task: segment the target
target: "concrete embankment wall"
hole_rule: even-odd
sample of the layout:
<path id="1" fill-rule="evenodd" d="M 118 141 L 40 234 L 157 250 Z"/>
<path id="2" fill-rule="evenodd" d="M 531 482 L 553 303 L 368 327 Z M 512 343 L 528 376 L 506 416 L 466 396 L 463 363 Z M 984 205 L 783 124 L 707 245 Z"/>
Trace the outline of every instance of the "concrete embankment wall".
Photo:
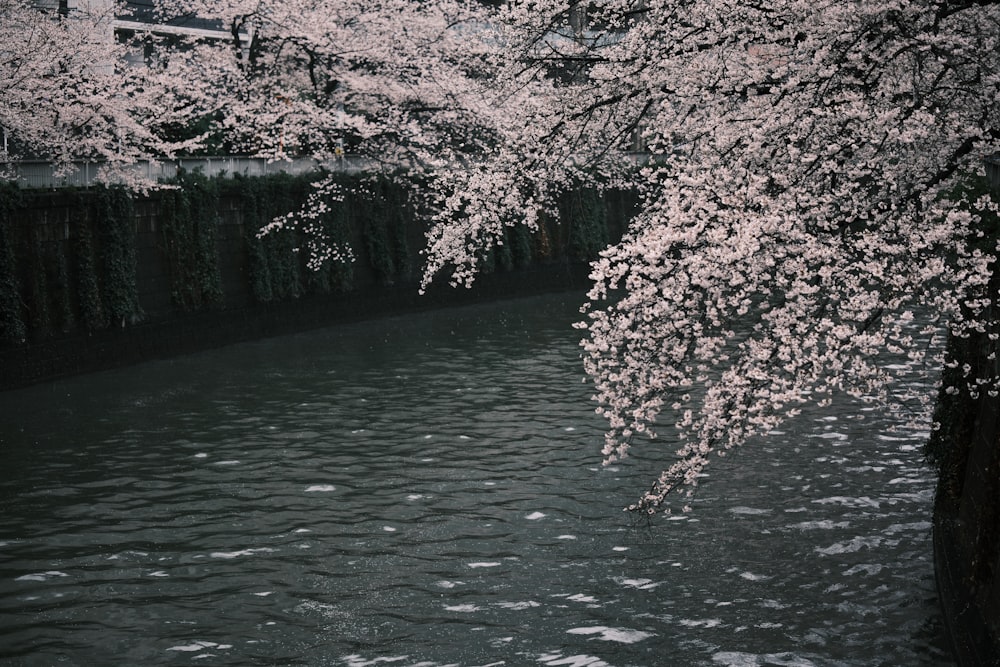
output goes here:
<path id="1" fill-rule="evenodd" d="M 417 294 L 426 226 L 405 190 L 386 178 L 362 174 L 343 177 L 359 192 L 331 202 L 329 210 L 316 221 L 333 241 L 351 245 L 356 261 L 313 271 L 305 266 L 305 253 L 293 250 L 306 240 L 300 233 L 288 230 L 259 239 L 256 232 L 272 218 L 303 203 L 317 175 L 215 178 L 186 173 L 176 181 L 177 188 L 139 196 L 115 189 L 60 190 L 42 191 L 0 187 L 0 390 L 241 341 L 376 316 L 563 289 L 582 289 L 587 283 L 587 262 L 606 241 L 620 235 L 633 206 L 627 195 L 598 197 L 588 190 L 569 194 L 563 203 L 561 219 L 549 219 L 537 232 L 512 227 L 503 247 L 484 258 L 485 271 L 472 289 L 448 287 L 444 277 L 424 295 Z"/>

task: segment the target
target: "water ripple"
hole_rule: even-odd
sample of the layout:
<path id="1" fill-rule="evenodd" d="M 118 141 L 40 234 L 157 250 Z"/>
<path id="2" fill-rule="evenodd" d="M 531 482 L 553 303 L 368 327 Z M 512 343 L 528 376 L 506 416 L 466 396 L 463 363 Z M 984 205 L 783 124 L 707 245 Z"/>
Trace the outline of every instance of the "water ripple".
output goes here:
<path id="1" fill-rule="evenodd" d="M 579 298 L 543 298 L 396 318 L 255 343 L 0 395 L 0 436 L 5 477 L 0 482 L 0 660 L 19 665 L 77 664 L 404 665 L 427 667 L 521 665 L 644 667 L 651 665 L 947 665 L 935 601 L 928 518 L 934 485 L 917 451 L 926 434 L 894 430 L 883 416 L 847 402 L 803 417 L 715 466 L 701 488 L 694 513 L 645 524 L 619 511 L 659 468 L 661 449 L 605 469 L 598 454 L 603 427 L 581 379 L 573 322 Z M 916 378 L 907 391 L 929 389 Z"/>

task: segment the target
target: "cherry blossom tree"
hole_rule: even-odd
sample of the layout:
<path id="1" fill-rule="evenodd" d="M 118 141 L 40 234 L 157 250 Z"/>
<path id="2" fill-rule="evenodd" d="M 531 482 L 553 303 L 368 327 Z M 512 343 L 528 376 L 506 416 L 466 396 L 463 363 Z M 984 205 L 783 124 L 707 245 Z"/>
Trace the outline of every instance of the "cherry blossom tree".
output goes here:
<path id="1" fill-rule="evenodd" d="M 105 177 L 139 182 L 125 167 L 150 156 L 168 156 L 197 145 L 197 141 L 170 141 L 157 129 L 172 123 L 186 123 L 189 109 L 173 100 L 170 86 L 159 85 L 154 71 L 128 67 L 124 45 L 114 40 L 114 3 L 106 0 L 81 0 L 60 11 L 58 2 L 33 2 L 29 0 L 0 0 L 0 128 L 4 135 L 3 150 L 7 159 L 30 157 L 50 160 L 63 172 L 71 169 L 73 160 L 97 161 L 105 165 Z"/>
<path id="2" fill-rule="evenodd" d="M 157 22 L 171 24 L 177 17 L 196 16 L 232 37 L 226 40 L 146 34 L 147 50 L 157 54 L 154 67 L 175 84 L 172 95 L 190 97 L 192 108 L 200 109 L 209 134 L 218 137 L 228 151 L 279 160 L 299 156 L 314 157 L 335 170 L 339 166 L 388 173 L 410 183 L 440 182 L 427 193 L 428 205 L 461 180 L 450 176 L 504 144 L 505 112 L 519 101 L 530 104 L 534 87 L 518 90 L 500 87 L 497 75 L 504 56 L 492 7 L 470 0 L 436 0 L 430 3 L 407 0 L 289 0 L 262 2 L 255 0 L 166 0 L 157 3 Z M 326 261 L 350 261 L 352 250 L 334 246 L 315 222 L 332 201 L 344 196 L 334 175 L 320 181 L 306 206 L 274 221 L 262 233 L 296 225 L 306 231 L 308 263 L 315 268 Z"/>
<path id="3" fill-rule="evenodd" d="M 253 0 L 170 0 L 157 3 L 159 21 L 168 22 L 175 16 L 195 15 L 233 37 L 225 43 L 195 38 L 179 49 L 176 35 L 162 49 L 157 65 L 170 71 L 189 93 L 212 108 L 211 125 L 234 151 L 277 159 L 301 154 L 325 160 L 348 156 L 364 158 L 368 165 L 395 168 L 401 165 L 454 161 L 486 148 L 488 124 L 483 122 L 493 108 L 486 96 L 487 73 L 496 54 L 490 45 L 486 7 L 460 0 L 413 2 L 405 0 L 287 0 L 268 2 Z"/>
<path id="4" fill-rule="evenodd" d="M 672 428 L 669 465 L 632 509 L 651 512 L 668 507 L 671 493 L 690 494 L 711 458 L 774 428 L 806 402 L 821 402 L 842 391 L 928 414 L 932 397 L 889 395 L 894 368 L 874 361 L 882 350 L 934 364 L 944 361 L 926 343 L 937 327 L 913 324 L 924 312 L 949 325 L 955 335 L 995 336 L 995 246 L 983 238 L 998 205 L 989 198 L 964 194 L 963 186 L 982 172 L 982 158 L 1000 150 L 1000 6 L 996 0 L 777 0 L 765 4 L 748 0 L 511 0 L 499 7 L 462 0 L 163 0 L 155 3 L 160 23 L 195 15 L 214 26 L 213 32 L 134 28 L 127 43 L 104 38 L 106 14 L 44 15 L 22 0 L 0 0 L 0 124 L 26 145 L 61 162 L 89 155 L 116 164 L 215 145 L 275 160 L 304 155 L 391 170 L 415 179 L 434 222 L 427 239 L 425 284 L 441 273 L 453 284 L 471 284 L 479 261 L 512 224 L 535 228 L 565 190 L 580 186 L 627 188 L 640 194 L 642 206 L 623 237 L 594 262 L 585 320 L 584 365 L 608 428 L 603 454 L 611 461 Z M 338 191 L 332 180 L 320 185 L 307 208 L 272 224 L 307 228 Z M 970 368 L 951 391 L 998 392 L 996 376 Z M 313 263 L 350 258 L 320 238 L 310 245 Z M 125 67 L 128 53 L 144 55 L 146 67 Z"/>
<path id="5" fill-rule="evenodd" d="M 481 248 L 498 243 L 507 224 L 533 224 L 561 186 L 574 181 L 629 187 L 641 193 L 643 205 L 624 236 L 594 263 L 585 323 L 584 364 L 609 427 L 603 454 L 611 462 L 672 427 L 680 440 L 669 466 L 630 509 L 649 512 L 671 508 L 667 497 L 691 495 L 711 458 L 774 428 L 805 403 L 828 401 L 835 391 L 886 402 L 917 415 L 928 416 L 933 397 L 889 395 L 890 380 L 901 366 L 879 366 L 876 356 L 884 350 L 936 365 L 943 360 L 927 346 L 936 326 L 915 324 L 915 313 L 930 313 L 960 337 L 979 332 L 997 338 L 994 298 L 987 286 L 995 270 L 995 245 L 980 240 L 996 202 L 962 195 L 962 184 L 982 173 L 982 158 L 1000 149 L 1000 3 L 984 0 L 876 0 L 818 3 L 812 0 L 609 0 L 597 3 L 511 1 L 501 14 L 506 62 L 498 79 L 512 90 L 553 81 L 554 92 L 509 112 L 504 144 L 464 173 L 454 172 L 437 224 L 429 236 L 428 276 L 447 270 L 457 284 L 472 281 Z M 973 377 L 969 370 L 952 391 L 997 392 L 996 376 Z M 644 150 L 644 160 L 628 159 L 636 141 Z"/>
<path id="6" fill-rule="evenodd" d="M 344 159 L 373 168 L 428 170 L 436 164 L 454 164 L 489 149 L 497 105 L 491 101 L 491 72 L 496 55 L 488 6 L 462 0 L 411 1 L 308 0 L 254 1 L 162 0 L 142 3 L 78 0 L 60 12 L 58 2 L 0 0 L 1 127 L 30 153 L 67 166 L 72 159 L 97 159 L 115 166 L 144 158 L 164 158 L 183 152 L 218 150 L 276 160 L 304 156 L 324 161 Z"/>

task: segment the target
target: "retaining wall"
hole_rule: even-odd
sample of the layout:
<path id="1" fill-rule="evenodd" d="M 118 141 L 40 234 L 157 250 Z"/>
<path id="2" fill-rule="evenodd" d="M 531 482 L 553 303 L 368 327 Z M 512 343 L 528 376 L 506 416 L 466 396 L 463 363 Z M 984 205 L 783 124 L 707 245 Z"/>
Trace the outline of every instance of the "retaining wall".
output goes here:
<path id="1" fill-rule="evenodd" d="M 567 221 L 551 220 L 536 233 L 510 240 L 510 247 L 521 247 L 520 256 L 490 256 L 485 272 L 470 290 L 434 283 L 425 295 L 417 294 L 426 226 L 412 210 L 402 215 L 400 193 L 382 181 L 380 195 L 363 201 L 348 198 L 326 223 L 355 250 L 356 262 L 317 274 L 304 267 L 305 258 L 292 250 L 302 239 L 288 235 L 258 240 L 255 233 L 279 208 L 297 204 L 308 194 L 310 178 L 282 176 L 276 181 L 264 177 L 233 183 L 199 177 L 177 189 L 141 197 L 103 190 L 11 191 L 0 209 L 0 391 L 75 373 L 82 373 L 225 344 L 375 316 L 555 290 L 582 289 L 587 285 L 587 254 L 621 232 L 632 209 L 629 197 L 601 201 L 596 216 L 600 229 L 585 232 Z M 565 206 L 579 206 L 579 198 L 567 201 Z"/>

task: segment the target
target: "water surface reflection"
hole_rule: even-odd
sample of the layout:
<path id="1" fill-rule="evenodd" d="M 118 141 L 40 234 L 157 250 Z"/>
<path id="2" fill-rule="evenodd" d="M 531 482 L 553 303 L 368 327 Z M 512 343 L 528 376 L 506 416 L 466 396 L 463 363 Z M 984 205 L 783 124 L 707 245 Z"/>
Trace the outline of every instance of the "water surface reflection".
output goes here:
<path id="1" fill-rule="evenodd" d="M 598 451 L 603 425 L 581 380 L 574 321 L 579 296 L 545 297 L 389 319 L 265 341 L 0 394 L 3 478 L 0 482 L 0 654 L 8 664 L 459 665 L 932 665 L 947 664 L 934 594 L 929 517 L 933 483 L 918 454 L 924 432 L 891 432 L 883 414 L 847 403 L 810 413 L 712 469 L 692 514 L 646 525 L 619 511 L 659 466 L 652 458 L 602 469 Z"/>

